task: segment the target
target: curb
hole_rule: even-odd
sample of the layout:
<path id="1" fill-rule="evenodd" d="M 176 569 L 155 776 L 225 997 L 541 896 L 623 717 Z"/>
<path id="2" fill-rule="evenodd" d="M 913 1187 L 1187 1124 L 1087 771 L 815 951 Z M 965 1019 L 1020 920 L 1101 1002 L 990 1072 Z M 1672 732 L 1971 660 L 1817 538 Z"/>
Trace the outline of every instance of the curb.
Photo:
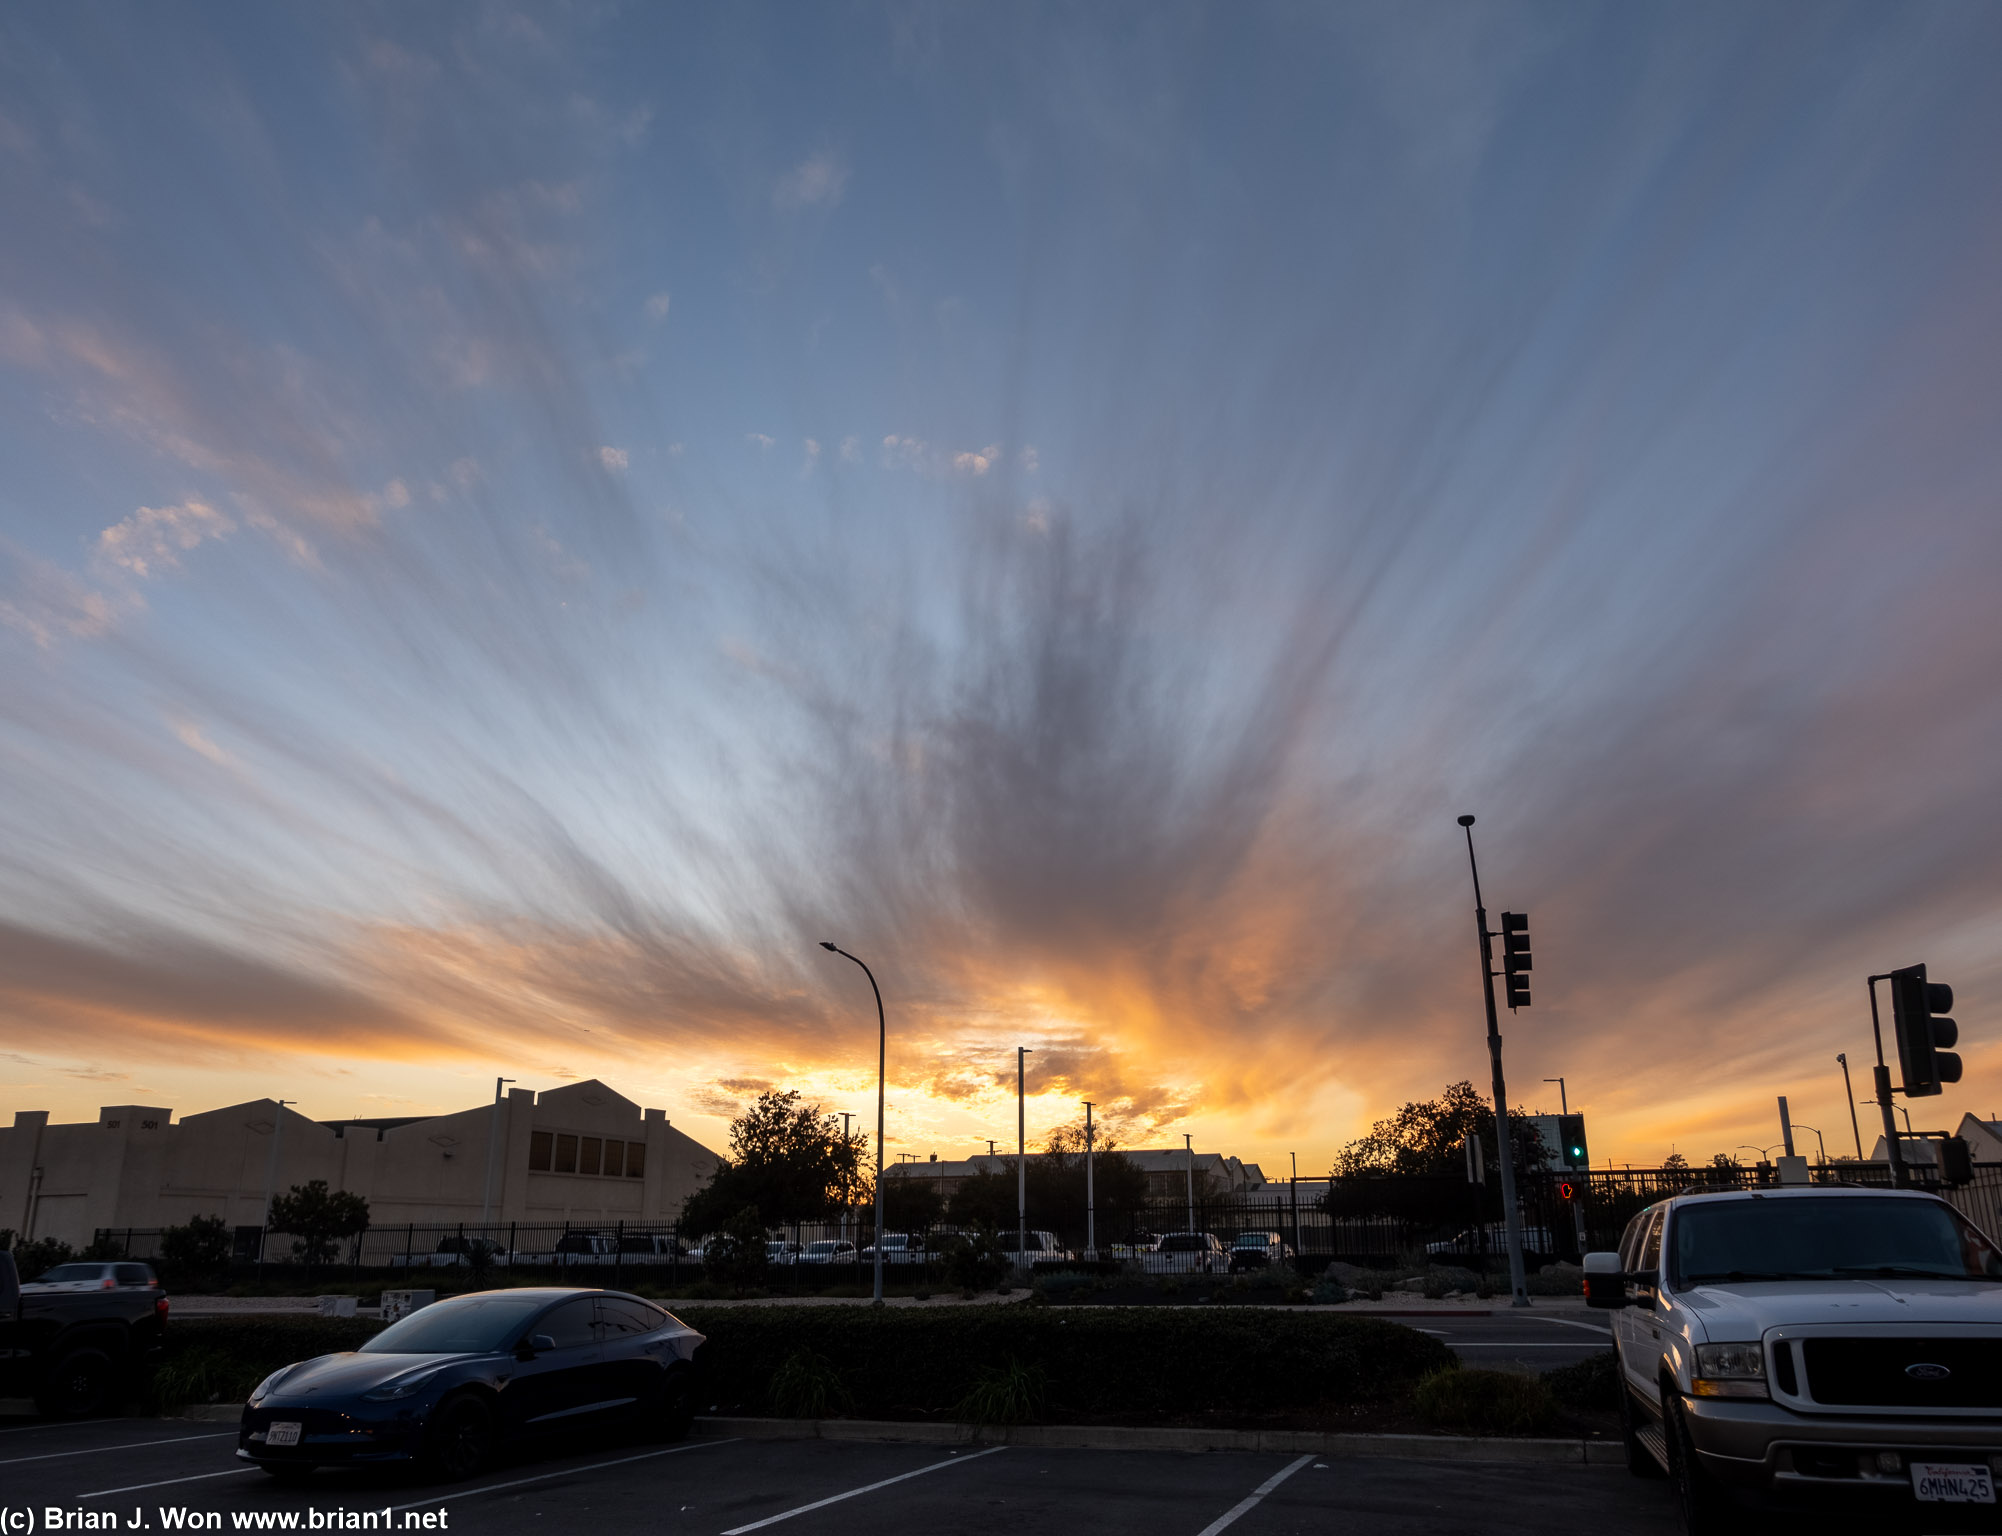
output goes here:
<path id="1" fill-rule="evenodd" d="M 1013 1426 L 849 1420 L 790 1420 L 743 1417 L 705 1417 L 697 1420 L 698 1431 L 748 1440 L 818 1440 L 956 1445 L 1010 1445 L 1041 1448 L 1194 1452 L 1227 1451 L 1310 1453 L 1341 1459 L 1369 1458 L 1438 1461 L 1594 1465 L 1624 1463 L 1623 1448 L 1614 1441 L 1298 1431 L 1272 1431 L 1104 1426 Z"/>

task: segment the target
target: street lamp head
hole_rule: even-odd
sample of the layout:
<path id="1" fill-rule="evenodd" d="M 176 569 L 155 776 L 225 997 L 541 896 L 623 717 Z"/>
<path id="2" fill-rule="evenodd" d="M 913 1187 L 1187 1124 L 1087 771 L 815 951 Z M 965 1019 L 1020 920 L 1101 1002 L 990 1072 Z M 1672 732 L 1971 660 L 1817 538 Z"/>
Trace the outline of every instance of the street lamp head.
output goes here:
<path id="1" fill-rule="evenodd" d="M 834 943 L 827 941 L 820 941 L 820 947 L 831 952 L 837 951 L 837 947 Z"/>
<path id="2" fill-rule="evenodd" d="M 1458 824 L 1464 827 L 1471 827 L 1475 822 L 1475 816 L 1470 814 L 1458 816 Z"/>

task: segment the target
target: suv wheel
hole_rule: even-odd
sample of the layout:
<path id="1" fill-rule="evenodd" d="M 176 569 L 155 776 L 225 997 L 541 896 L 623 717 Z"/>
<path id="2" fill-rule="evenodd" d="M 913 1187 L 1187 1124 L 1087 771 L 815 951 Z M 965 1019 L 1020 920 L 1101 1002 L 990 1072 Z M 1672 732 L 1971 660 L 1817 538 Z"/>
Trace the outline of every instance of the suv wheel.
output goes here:
<path id="1" fill-rule="evenodd" d="M 1664 1430 L 1669 1453 L 1669 1478 L 1685 1536 L 1721 1536 L 1736 1529 L 1735 1506 L 1728 1492 L 1702 1466 L 1688 1428 L 1686 1408 L 1672 1381 L 1664 1380 L 1662 1388 L 1664 1411 Z"/>
<path id="2" fill-rule="evenodd" d="M 55 1418 L 84 1418 L 105 1412 L 112 1406 L 116 1381 L 116 1369 L 110 1357 L 101 1350 L 85 1348 L 73 1350 L 54 1365 L 36 1395 L 37 1406 L 45 1416 Z"/>

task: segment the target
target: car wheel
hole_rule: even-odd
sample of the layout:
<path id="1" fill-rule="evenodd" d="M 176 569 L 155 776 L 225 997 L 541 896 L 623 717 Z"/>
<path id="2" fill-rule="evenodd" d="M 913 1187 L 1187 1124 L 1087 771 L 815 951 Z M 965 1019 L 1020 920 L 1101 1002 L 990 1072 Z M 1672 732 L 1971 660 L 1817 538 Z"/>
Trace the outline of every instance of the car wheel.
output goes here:
<path id="1" fill-rule="evenodd" d="M 1662 1464 L 1640 1439 L 1640 1431 L 1646 1420 L 1645 1412 L 1623 1380 L 1617 1386 L 1620 1399 L 1620 1426 L 1627 1468 L 1636 1478 L 1659 1479 L 1665 1475 Z"/>
<path id="2" fill-rule="evenodd" d="M 1684 1536 L 1721 1536 L 1737 1529 L 1735 1506 L 1728 1492 L 1702 1466 L 1688 1428 L 1686 1409 L 1672 1382 L 1663 1381 L 1664 1428 L 1669 1454 L 1668 1474 Z"/>
<path id="3" fill-rule="evenodd" d="M 647 1438 L 662 1442 L 675 1442 L 686 1438 L 692 1429 L 697 1407 L 692 1376 L 686 1368 L 669 1372 L 646 1410 L 645 1423 Z"/>
<path id="4" fill-rule="evenodd" d="M 425 1461 L 428 1470 L 440 1480 L 459 1480 L 476 1474 L 485 1466 L 493 1450 L 494 1432 L 493 1411 L 478 1397 L 468 1395 L 449 1399 L 435 1411 L 427 1438 Z"/>
<path id="5" fill-rule="evenodd" d="M 82 1418 L 104 1413 L 115 1404 L 116 1369 L 110 1357 L 102 1351 L 94 1349 L 77 1349 L 65 1356 L 53 1367 L 36 1395 L 37 1405 L 43 1415 L 54 1418 Z"/>

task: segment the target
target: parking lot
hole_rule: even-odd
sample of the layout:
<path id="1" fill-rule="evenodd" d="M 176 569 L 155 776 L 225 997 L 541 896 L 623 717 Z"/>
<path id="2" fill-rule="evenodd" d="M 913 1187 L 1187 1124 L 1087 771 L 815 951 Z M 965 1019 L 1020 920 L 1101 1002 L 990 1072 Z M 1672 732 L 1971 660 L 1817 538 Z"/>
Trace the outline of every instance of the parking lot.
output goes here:
<path id="1" fill-rule="evenodd" d="M 677 1446 L 606 1445 L 520 1461 L 463 1484 L 440 1488 L 386 1473 L 320 1474 L 304 1485 L 282 1485 L 235 1462 L 232 1426 L 127 1418 L 76 1425 L 34 1425 L 0 1430 L 0 1506 L 33 1511 L 35 1536 L 48 1528 L 45 1511 L 116 1513 L 120 1530 L 163 1530 L 197 1512 L 223 1530 L 448 1530 L 545 1535 L 587 1520 L 591 1536 L 661 1530 L 728 1536 L 784 1527 L 861 1535 L 887 1530 L 986 1533 L 1026 1521 L 1084 1523 L 1096 1531 L 1153 1536 L 1263 1536 L 1354 1531 L 1393 1536 L 1580 1528 L 1645 1534 L 1673 1528 L 1663 1489 L 1608 1466 L 1498 1465 L 1261 1454 L 1059 1450 L 697 1438 Z M 29 1529 L 10 1519 L 12 1536 Z"/>

